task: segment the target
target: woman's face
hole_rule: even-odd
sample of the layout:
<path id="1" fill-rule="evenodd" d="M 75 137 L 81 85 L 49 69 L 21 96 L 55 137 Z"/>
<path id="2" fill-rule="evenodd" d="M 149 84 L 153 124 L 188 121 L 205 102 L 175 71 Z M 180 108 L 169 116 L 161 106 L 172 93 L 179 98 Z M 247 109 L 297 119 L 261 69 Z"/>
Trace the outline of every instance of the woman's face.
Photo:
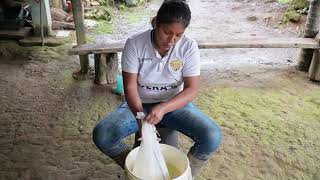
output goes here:
<path id="1" fill-rule="evenodd" d="M 169 24 L 161 24 L 156 27 L 155 34 L 155 38 L 156 44 L 158 51 L 162 52 L 167 51 L 174 45 L 175 45 L 177 41 L 181 38 L 185 30 L 185 28 L 183 24 L 181 23 L 171 23 Z"/>

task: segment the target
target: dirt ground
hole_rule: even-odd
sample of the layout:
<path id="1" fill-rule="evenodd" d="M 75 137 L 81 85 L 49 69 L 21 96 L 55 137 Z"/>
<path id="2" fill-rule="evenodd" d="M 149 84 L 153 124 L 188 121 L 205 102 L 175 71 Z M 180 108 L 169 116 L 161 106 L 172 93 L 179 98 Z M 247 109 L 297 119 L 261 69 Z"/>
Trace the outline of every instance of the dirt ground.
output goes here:
<path id="1" fill-rule="evenodd" d="M 223 132 L 223 141 L 221 146 L 211 159 L 202 174 L 202 179 L 311 179 L 316 180 L 320 179 L 320 117 L 320 84 L 308 80 L 306 73 L 297 71 L 294 67 L 297 62 L 298 49 L 218 49 L 216 50 L 201 50 L 202 66 L 202 86 L 201 91 L 195 102 L 205 112 L 220 124 Z M 92 80 L 74 80 L 71 73 L 79 68 L 79 59 L 75 56 L 67 56 L 67 50 L 73 45 L 69 44 L 57 47 L 19 47 L 14 41 L 0 41 L 0 179 L 44 179 L 48 180 L 55 179 L 118 179 L 124 172 L 118 166 L 96 149 L 92 141 L 91 132 L 96 123 L 120 104 L 124 99 L 110 93 L 112 85 L 104 86 L 94 85 Z M 219 39 L 253 37 L 295 37 L 300 35 L 301 24 L 277 25 L 284 7 L 274 1 L 266 0 L 245 0 L 205 1 L 189 0 L 194 17 L 187 34 L 198 39 L 215 38 Z M 126 27 L 122 25 L 129 22 L 126 13 L 120 14 L 114 26 L 118 33 L 95 36 L 96 41 L 118 40 L 148 28 L 148 20 L 160 5 L 160 1 L 151 1 L 147 9 L 135 8 L 131 12 L 136 13 L 137 21 L 131 23 Z M 180 149 L 185 152 L 193 143 L 181 134 L 180 139 Z M 127 139 L 128 144 L 132 144 L 132 137 Z"/>

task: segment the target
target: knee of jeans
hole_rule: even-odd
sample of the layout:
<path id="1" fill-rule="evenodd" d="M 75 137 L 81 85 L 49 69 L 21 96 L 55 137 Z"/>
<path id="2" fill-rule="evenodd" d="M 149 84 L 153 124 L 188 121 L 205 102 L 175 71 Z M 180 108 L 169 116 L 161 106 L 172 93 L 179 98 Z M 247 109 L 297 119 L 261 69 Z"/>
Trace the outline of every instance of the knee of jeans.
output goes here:
<path id="1" fill-rule="evenodd" d="M 215 124 L 214 126 L 213 126 L 209 129 L 208 130 L 206 134 L 206 138 L 208 147 L 208 150 L 212 152 L 216 151 L 221 143 L 222 135 L 221 136 L 221 131 L 219 126 Z"/>
<path id="2" fill-rule="evenodd" d="M 112 147 L 112 146 L 116 141 L 117 143 L 116 137 L 113 135 L 115 134 L 114 131 L 116 129 L 112 128 L 105 127 L 101 124 L 97 124 L 93 131 L 93 140 L 95 144 L 99 149 L 103 149 L 108 147 Z"/>

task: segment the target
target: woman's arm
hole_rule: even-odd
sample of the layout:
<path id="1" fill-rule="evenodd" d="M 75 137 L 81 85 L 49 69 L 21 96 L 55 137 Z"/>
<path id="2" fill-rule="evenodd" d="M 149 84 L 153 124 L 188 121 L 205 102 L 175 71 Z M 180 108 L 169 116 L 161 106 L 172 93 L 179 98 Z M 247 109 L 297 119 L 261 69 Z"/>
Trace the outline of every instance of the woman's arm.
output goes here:
<path id="1" fill-rule="evenodd" d="M 140 97 L 138 93 L 137 85 L 137 81 L 138 75 L 135 73 L 129 73 L 122 71 L 124 87 L 125 97 L 128 104 L 130 108 L 134 115 L 135 116 L 137 116 L 137 112 L 142 112 L 144 111 Z M 141 124 L 140 120 L 137 120 L 139 125 L 139 129 L 141 129 Z"/>
<path id="2" fill-rule="evenodd" d="M 165 114 L 180 108 L 186 105 L 192 101 L 196 96 L 198 92 L 200 84 L 199 82 L 200 80 L 200 76 L 192 76 L 190 77 L 185 77 L 184 80 L 184 87 L 183 91 L 182 91 L 173 98 L 168 101 L 164 102 L 161 103 L 154 107 L 151 112 L 147 115 L 146 120 L 150 123 L 155 124 L 159 123 Z"/>

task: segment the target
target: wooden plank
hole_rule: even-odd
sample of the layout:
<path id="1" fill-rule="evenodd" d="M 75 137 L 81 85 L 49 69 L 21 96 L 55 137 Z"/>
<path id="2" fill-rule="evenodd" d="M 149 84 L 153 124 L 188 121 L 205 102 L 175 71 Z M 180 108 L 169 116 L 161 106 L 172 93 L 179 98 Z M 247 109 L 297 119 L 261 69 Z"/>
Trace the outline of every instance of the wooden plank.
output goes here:
<path id="1" fill-rule="evenodd" d="M 320 45 L 315 39 L 309 38 L 253 38 L 247 39 L 238 39 L 232 40 L 234 39 L 219 41 L 197 41 L 198 45 L 200 49 L 208 49 L 229 48 L 297 48 L 316 49 L 320 49 Z M 75 45 L 69 52 L 70 55 L 99 54 L 115 52 L 120 52 L 123 50 L 124 42 L 119 42 L 115 43 L 95 44 Z"/>
<path id="2" fill-rule="evenodd" d="M 29 0 L 30 6 L 31 4 L 31 8 L 32 14 L 31 12 L 32 19 L 32 23 L 34 27 L 33 32 L 34 30 L 34 35 L 39 36 L 41 35 L 41 23 L 40 18 L 43 22 L 42 23 L 43 25 L 44 35 L 47 36 L 52 34 L 52 24 L 51 17 L 49 0 L 41 0 L 41 4 L 39 0 Z M 41 9 L 41 18 L 40 17 L 40 7 Z"/>
<path id="3" fill-rule="evenodd" d="M 243 39 L 227 40 L 219 42 L 217 41 L 197 41 L 200 49 L 206 49 L 225 48 L 300 48 L 315 49 L 319 49 L 320 45 L 314 39 L 310 38 L 252 38 L 250 39 Z"/>
<path id="4" fill-rule="evenodd" d="M 52 29 L 56 30 L 59 29 L 70 29 L 74 30 L 75 28 L 75 24 L 70 22 L 59 21 L 53 20 L 52 23 Z"/>
<path id="5" fill-rule="evenodd" d="M 68 43 L 69 39 L 60 38 L 50 37 L 45 37 L 43 40 L 45 46 L 51 46 L 53 47 L 62 45 Z M 26 37 L 26 38 L 19 40 L 19 45 L 24 46 L 40 46 L 42 45 L 42 41 L 41 37 Z"/>
<path id="6" fill-rule="evenodd" d="M 0 38 L 9 39 L 22 39 L 27 36 L 31 33 L 32 27 L 24 27 L 17 30 L 0 30 Z"/>
<path id="7" fill-rule="evenodd" d="M 117 52 L 121 52 L 123 49 L 125 42 L 118 42 L 116 43 L 111 43 L 95 44 L 91 44 L 77 45 L 72 48 L 69 52 L 70 55 L 75 55 L 94 54 L 103 54 Z"/>

